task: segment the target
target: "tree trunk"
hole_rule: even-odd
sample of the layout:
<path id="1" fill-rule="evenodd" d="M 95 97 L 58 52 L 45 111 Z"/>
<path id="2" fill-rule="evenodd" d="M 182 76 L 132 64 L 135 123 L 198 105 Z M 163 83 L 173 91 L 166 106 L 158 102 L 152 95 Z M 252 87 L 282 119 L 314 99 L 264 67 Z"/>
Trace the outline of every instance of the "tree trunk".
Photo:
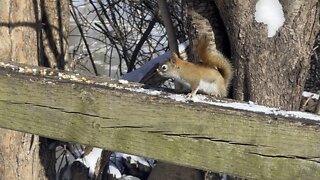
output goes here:
<path id="1" fill-rule="evenodd" d="M 0 60 L 13 61 L 35 65 L 38 65 L 37 37 L 37 28 L 41 22 L 37 21 L 35 14 L 38 12 L 36 3 L 25 1 L 26 2 L 16 0 L 12 1 L 8 0 L 1 0 L 0 3 L 1 10 L 0 13 Z"/>
<path id="2" fill-rule="evenodd" d="M 168 5 L 166 0 L 157 0 L 160 13 L 161 16 L 165 27 L 166 28 L 166 32 L 168 37 L 168 41 L 169 47 L 171 52 L 176 52 L 174 53 L 179 54 L 178 46 L 177 41 L 177 40 L 173 24 Z"/>
<path id="3" fill-rule="evenodd" d="M 231 46 L 231 54 L 234 61 L 234 96 L 236 99 L 250 101 L 261 104 L 295 110 L 299 108 L 302 93 L 309 68 L 310 60 L 310 55 L 316 34 L 319 30 L 319 4 L 318 0 L 303 1 L 293 0 L 280 0 L 283 9 L 285 20 L 284 24 L 277 32 L 275 36 L 268 38 L 266 25 L 257 22 L 254 18 L 256 0 L 242 1 L 233 1 L 215 0 L 216 4 L 220 12 L 222 18 L 226 26 Z"/>
<path id="4" fill-rule="evenodd" d="M 219 51 L 223 54 L 228 57 L 230 56 L 229 43 L 227 35 L 225 28 L 221 19 L 217 8 L 213 1 L 202 0 L 198 1 L 187 0 L 185 1 L 186 15 L 186 22 L 185 26 L 187 29 L 190 45 L 190 49 L 194 50 L 193 46 L 197 46 L 195 42 L 200 36 L 205 35 L 211 39 L 210 47 Z M 198 57 L 196 56 L 197 52 L 193 52 L 188 54 L 189 60 L 195 62 L 199 61 Z"/>
<path id="5" fill-rule="evenodd" d="M 68 34 L 67 34 L 69 27 L 69 1 L 55 0 L 40 0 L 41 17 L 42 23 L 42 33 L 40 37 L 40 45 L 39 50 L 42 56 L 41 57 L 40 65 L 53 68 L 61 69 L 65 69 L 66 61 L 68 58 L 67 48 L 68 46 L 67 42 Z"/>
<path id="6" fill-rule="evenodd" d="M 63 69 L 67 46 L 65 44 L 66 26 L 64 26 L 68 20 L 68 2 L 54 1 L 46 1 L 46 6 L 43 6 L 44 0 L 25 1 L 11 0 L 1 0 L 0 5 L 1 9 L 0 14 L 0 61 L 14 61 L 27 64 L 36 65 L 47 65 L 42 61 L 47 58 L 48 64 Z M 47 139 L 43 138 L 39 141 L 39 136 L 12 131 L 4 129 L 0 129 L 0 179 L 55 179 L 55 150 L 49 149 L 49 143 Z M 45 36 L 42 35 L 42 28 L 45 28 Z"/>
<path id="7" fill-rule="evenodd" d="M 0 160 L 1 164 L 0 169 L 0 173 L 1 179 L 45 179 L 45 173 L 43 168 L 41 165 L 39 155 L 39 136 L 32 135 L 9 130 L 0 129 L 0 136 L 2 137 L 0 140 Z"/>
<path id="8" fill-rule="evenodd" d="M 314 49 L 311 60 L 310 65 L 310 72 L 305 86 L 306 91 L 311 92 L 317 93 L 320 92 L 320 30 L 319 33 L 317 35 L 316 41 L 314 45 Z"/>
<path id="9" fill-rule="evenodd" d="M 35 65 L 38 65 L 37 36 L 36 29 L 40 22 L 36 20 L 34 14 L 37 8 L 34 3 L 17 1 L 3 0 L 0 3 L 2 9 L 0 12 L 0 55 L 1 61 L 8 60 Z M 22 133 L 4 129 L 0 129 L 0 173 L 1 179 L 45 179 L 44 170 L 40 163 L 39 150 L 39 137 L 34 135 Z"/>
<path id="10" fill-rule="evenodd" d="M 284 25 L 274 37 L 268 39 L 266 26 L 255 21 L 254 17 L 256 1 L 251 0 L 247 1 L 226 1 L 222 0 L 210 1 L 196 1 L 186 0 L 187 17 L 187 25 L 190 43 L 193 47 L 193 40 L 204 34 L 210 37 L 213 41 L 213 47 L 222 52 L 225 56 L 230 57 L 234 65 L 234 70 L 233 95 L 235 99 L 250 101 L 265 105 L 281 107 L 288 109 L 298 109 L 302 93 L 309 68 L 310 54 L 316 33 L 319 32 L 319 3 L 317 0 L 307 1 L 281 1 L 283 8 L 286 20 Z M 197 59 L 190 54 L 189 59 Z"/>

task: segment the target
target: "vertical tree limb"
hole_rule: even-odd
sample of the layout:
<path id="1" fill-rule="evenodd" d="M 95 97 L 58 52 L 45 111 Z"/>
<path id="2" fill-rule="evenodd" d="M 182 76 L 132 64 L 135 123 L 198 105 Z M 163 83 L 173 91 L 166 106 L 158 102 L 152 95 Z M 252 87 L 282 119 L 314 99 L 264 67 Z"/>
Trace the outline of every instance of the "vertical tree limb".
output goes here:
<path id="1" fill-rule="evenodd" d="M 169 44 L 169 47 L 171 51 L 177 53 L 175 54 L 179 54 L 178 46 L 177 44 L 177 40 L 173 24 L 170 14 L 167 2 L 166 0 L 157 0 L 161 16 L 167 32 Z"/>
<path id="2" fill-rule="evenodd" d="M 70 12 L 77 26 L 81 36 L 83 39 L 83 41 L 87 50 L 91 63 L 92 66 L 95 74 L 97 76 L 99 75 L 96 68 L 93 58 L 92 54 L 87 41 L 86 40 L 84 33 L 82 29 L 76 13 L 74 6 L 72 4 L 72 0 L 70 0 L 71 5 L 71 9 Z"/>
<path id="3" fill-rule="evenodd" d="M 157 22 L 155 17 L 154 17 L 149 24 L 143 35 L 136 46 L 133 52 L 129 63 L 128 70 L 127 72 L 129 73 L 130 72 L 133 70 L 134 66 L 135 63 L 139 52 L 144 43 L 147 39 L 149 35 L 154 27 L 155 23 Z"/>

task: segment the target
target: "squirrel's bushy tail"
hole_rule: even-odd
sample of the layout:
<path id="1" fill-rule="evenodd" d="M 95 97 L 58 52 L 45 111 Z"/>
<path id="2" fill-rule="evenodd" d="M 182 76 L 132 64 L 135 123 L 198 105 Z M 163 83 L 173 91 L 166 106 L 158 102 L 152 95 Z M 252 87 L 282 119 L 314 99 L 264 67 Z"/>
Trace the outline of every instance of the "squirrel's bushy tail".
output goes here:
<path id="1" fill-rule="evenodd" d="M 221 53 L 216 50 L 217 51 L 211 51 L 208 49 L 209 45 L 209 41 L 210 42 L 207 36 L 202 36 L 198 41 L 197 48 L 197 52 L 200 58 L 202 63 L 207 65 L 210 67 L 218 69 L 225 81 L 225 84 L 227 88 L 232 78 L 233 73 L 232 70 L 232 66 L 226 57 L 224 57 Z"/>

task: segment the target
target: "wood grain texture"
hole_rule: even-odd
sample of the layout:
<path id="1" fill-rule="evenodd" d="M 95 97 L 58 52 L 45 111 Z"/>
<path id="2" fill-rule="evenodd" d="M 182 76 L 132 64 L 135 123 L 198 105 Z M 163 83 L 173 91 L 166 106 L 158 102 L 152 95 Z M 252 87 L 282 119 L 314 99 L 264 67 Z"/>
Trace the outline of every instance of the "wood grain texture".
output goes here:
<path id="1" fill-rule="evenodd" d="M 230 174 L 252 179 L 320 179 L 319 151 L 320 137 L 319 123 L 314 121 L 293 119 L 250 112 L 241 111 L 198 103 L 179 103 L 165 97 L 166 93 L 156 96 L 125 90 L 139 88 L 141 86 L 134 84 L 122 85 L 115 82 L 108 81 L 106 86 L 82 83 L 54 77 L 26 75 L 9 70 L 5 68 L 0 68 L 0 127 L 31 133 L 55 139 L 91 145 L 114 151 L 118 151 L 140 155 L 186 166 L 218 172 L 224 172 Z"/>

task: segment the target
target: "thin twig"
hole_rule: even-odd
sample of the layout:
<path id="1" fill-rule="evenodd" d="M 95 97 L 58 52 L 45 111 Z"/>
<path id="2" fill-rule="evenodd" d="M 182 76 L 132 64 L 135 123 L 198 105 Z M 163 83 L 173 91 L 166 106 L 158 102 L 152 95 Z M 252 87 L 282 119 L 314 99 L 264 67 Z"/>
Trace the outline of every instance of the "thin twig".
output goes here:
<path id="1" fill-rule="evenodd" d="M 99 75 L 96 68 L 89 46 L 87 42 L 84 34 L 79 21 L 76 13 L 74 5 L 72 4 L 72 0 L 70 0 L 71 5 L 71 9 L 70 12 L 77 26 L 81 36 L 83 39 L 83 41 L 86 47 L 89 57 L 92 66 L 95 74 L 97 76 Z"/>
<path id="2" fill-rule="evenodd" d="M 153 18 L 151 22 L 150 22 L 148 27 L 144 33 L 142 37 L 136 46 L 132 54 L 128 68 L 127 72 L 131 72 L 133 70 L 135 62 L 136 62 L 137 56 L 143 45 L 145 41 L 146 41 L 152 30 L 153 29 L 156 22 L 156 18 Z"/>

